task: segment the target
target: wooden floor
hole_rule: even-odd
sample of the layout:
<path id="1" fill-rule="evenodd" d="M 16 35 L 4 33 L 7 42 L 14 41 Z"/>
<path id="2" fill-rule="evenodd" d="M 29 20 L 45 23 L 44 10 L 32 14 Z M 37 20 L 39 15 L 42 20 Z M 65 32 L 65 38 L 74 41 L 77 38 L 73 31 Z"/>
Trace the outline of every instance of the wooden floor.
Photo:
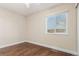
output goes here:
<path id="1" fill-rule="evenodd" d="M 23 43 L 12 46 L 4 48 L 1 48 L 0 51 L 0 56 L 72 56 L 72 54 L 70 54 L 63 52 L 55 50 L 52 50 L 52 49 L 40 46 L 30 43 L 25 42 Z"/>

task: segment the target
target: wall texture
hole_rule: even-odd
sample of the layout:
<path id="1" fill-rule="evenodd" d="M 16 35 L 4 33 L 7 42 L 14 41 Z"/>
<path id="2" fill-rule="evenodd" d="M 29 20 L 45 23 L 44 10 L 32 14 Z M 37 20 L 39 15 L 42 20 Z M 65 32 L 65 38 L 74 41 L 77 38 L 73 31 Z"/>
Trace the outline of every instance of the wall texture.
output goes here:
<path id="1" fill-rule="evenodd" d="M 25 35 L 24 37 L 25 30 L 25 24 L 26 26 L 25 19 L 26 21 L 25 17 L 13 12 L 7 11 L 9 10 L 1 9 L 0 7 L 0 47 L 2 47 L 6 45 L 12 44 L 18 42 L 24 41 L 24 40 Z"/>
<path id="2" fill-rule="evenodd" d="M 76 46 L 76 18 L 75 14 L 76 16 L 76 11 L 74 5 L 72 4 L 64 4 L 54 7 L 51 8 L 47 10 L 41 11 L 38 13 L 36 13 L 27 17 L 26 24 L 27 22 L 26 28 L 27 28 L 26 32 L 27 40 L 29 41 L 38 43 L 52 46 L 57 47 L 64 49 L 70 50 L 76 52 L 77 47 Z M 59 34 L 46 34 L 45 32 L 46 28 L 45 30 L 45 24 L 46 16 L 51 15 L 52 15 L 61 11 L 65 11 L 63 10 L 67 10 L 69 14 L 68 19 L 68 34 L 67 35 Z"/>

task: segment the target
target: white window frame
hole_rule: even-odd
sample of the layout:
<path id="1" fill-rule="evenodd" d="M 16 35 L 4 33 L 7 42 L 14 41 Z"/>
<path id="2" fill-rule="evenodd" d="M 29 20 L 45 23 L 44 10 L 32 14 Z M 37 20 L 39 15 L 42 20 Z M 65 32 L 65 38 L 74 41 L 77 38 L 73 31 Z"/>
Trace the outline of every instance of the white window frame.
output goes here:
<path id="1" fill-rule="evenodd" d="M 69 15 L 68 11 L 64 11 L 62 12 L 61 10 L 60 12 L 53 14 L 56 15 L 54 14 L 58 14 L 62 13 L 67 12 L 66 17 L 66 32 L 64 33 L 55 33 L 57 32 L 53 33 L 49 33 L 47 27 L 47 21 L 48 21 L 47 17 L 50 16 L 52 15 L 50 15 L 46 16 L 45 23 L 46 30 L 45 31 L 46 34 L 68 34 L 68 13 Z"/>

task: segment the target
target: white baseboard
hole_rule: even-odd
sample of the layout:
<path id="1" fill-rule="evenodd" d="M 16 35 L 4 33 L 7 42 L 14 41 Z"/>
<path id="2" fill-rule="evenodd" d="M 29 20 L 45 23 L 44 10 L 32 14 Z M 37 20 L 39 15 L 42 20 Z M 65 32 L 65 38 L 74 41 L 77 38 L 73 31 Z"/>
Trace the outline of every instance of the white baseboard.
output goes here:
<path id="1" fill-rule="evenodd" d="M 19 41 L 21 42 L 16 42 L 9 44 L 5 44 L 7 45 L 0 46 L 0 48 L 3 48 L 11 46 L 18 44 L 25 42 L 26 41 Z"/>
<path id="2" fill-rule="evenodd" d="M 55 49 L 61 51 L 72 54 L 77 55 L 78 55 L 78 53 L 74 51 L 69 50 L 62 48 L 52 46 L 43 44 L 36 42 L 31 41 L 27 41 L 27 42 L 35 44 L 46 47 L 53 49 Z"/>

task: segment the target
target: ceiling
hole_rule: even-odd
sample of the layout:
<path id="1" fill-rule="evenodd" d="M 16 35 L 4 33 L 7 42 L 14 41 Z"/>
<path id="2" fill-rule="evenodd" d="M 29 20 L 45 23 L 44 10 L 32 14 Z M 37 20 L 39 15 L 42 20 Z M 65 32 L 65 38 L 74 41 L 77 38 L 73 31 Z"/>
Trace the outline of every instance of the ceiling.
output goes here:
<path id="1" fill-rule="evenodd" d="M 11 11 L 14 12 L 18 13 L 22 15 L 26 16 L 33 13 L 46 9 L 50 8 L 51 7 L 58 5 L 57 3 L 30 3 L 30 7 L 29 8 L 25 5 L 27 4 L 21 3 L 0 3 L 0 7 Z"/>

